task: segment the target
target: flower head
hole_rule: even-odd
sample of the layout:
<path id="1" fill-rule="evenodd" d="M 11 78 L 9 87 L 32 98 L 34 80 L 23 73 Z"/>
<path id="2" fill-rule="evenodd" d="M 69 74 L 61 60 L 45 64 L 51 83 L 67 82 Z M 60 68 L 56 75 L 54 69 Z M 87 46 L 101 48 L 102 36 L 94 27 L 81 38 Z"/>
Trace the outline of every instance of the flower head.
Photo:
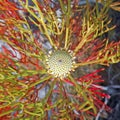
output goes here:
<path id="1" fill-rule="evenodd" d="M 66 74 L 69 74 L 72 69 L 74 69 L 74 61 L 75 63 L 74 58 L 71 54 L 73 54 L 69 52 L 64 50 L 56 50 L 52 52 L 48 55 L 47 61 L 48 69 L 51 74 L 53 74 L 54 77 L 63 78 L 64 78 L 68 75 Z"/>

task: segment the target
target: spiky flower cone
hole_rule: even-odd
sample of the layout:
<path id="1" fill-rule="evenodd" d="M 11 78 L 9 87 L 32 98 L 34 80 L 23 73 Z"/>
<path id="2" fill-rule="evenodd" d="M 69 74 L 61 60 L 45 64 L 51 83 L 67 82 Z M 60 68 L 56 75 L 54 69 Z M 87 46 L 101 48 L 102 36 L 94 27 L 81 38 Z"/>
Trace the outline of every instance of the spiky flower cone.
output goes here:
<path id="1" fill-rule="evenodd" d="M 108 16 L 107 13 L 112 4 L 111 0 L 109 2 L 101 1 L 102 7 L 98 9 L 99 4 L 97 1 L 93 7 L 87 0 L 86 0 L 86 4 L 82 5 L 76 0 L 60 0 L 56 1 L 48 0 L 19 0 L 16 2 L 12 2 L 8 0 L 0 0 L 0 39 L 6 43 L 8 47 L 3 46 L 0 55 L 0 120 L 9 120 L 14 119 L 25 120 L 73 120 L 78 118 L 81 120 L 94 118 L 103 105 L 102 98 L 109 98 L 109 95 L 103 93 L 102 88 L 98 85 L 103 81 L 100 75 L 97 73 L 104 69 L 94 71 L 81 77 L 74 75 L 75 71 L 82 66 L 96 64 L 109 65 L 109 63 L 116 63 L 120 61 L 120 42 L 114 43 L 115 42 L 109 43 L 107 39 L 101 40 L 100 36 L 114 28 L 114 26 L 110 26 L 111 21 Z M 107 105 L 104 109 L 108 110 Z"/>

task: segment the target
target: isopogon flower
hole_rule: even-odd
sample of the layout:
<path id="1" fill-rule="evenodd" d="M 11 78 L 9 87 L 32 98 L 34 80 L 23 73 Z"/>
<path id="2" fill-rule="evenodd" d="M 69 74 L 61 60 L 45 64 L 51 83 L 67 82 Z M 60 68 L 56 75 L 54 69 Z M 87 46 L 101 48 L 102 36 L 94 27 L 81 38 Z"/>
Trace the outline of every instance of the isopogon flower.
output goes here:
<path id="1" fill-rule="evenodd" d="M 8 0 L 2 0 L 0 3 L 0 39 L 6 43 L 8 47 L 3 46 L 2 48 L 3 52 L 0 53 L 0 116 L 1 119 L 35 119 L 48 120 L 46 119 L 57 120 L 73 120 L 78 118 L 81 120 L 85 118 L 90 119 L 97 115 L 98 112 L 104 103 L 102 101 L 103 98 L 109 98 L 110 96 L 104 93 L 99 85 L 103 81 L 101 77 L 98 73 L 101 69 L 85 75 L 81 77 L 75 75 L 75 71 L 81 67 L 87 65 L 97 64 L 108 65 L 111 63 L 116 63 L 120 61 L 120 42 L 115 43 L 113 42 L 109 43 L 107 39 L 103 40 L 99 38 L 105 33 L 115 28 L 115 26 L 111 26 L 111 20 L 107 14 L 112 2 L 111 0 L 108 2 L 101 2 L 102 6 L 99 11 L 99 2 L 96 2 L 94 6 L 86 0 L 86 4 L 81 4 L 81 2 L 69 0 L 60 0 L 56 1 L 50 0 L 19 0 L 15 2 L 12 2 Z M 108 110 L 107 105 L 105 110 Z"/>

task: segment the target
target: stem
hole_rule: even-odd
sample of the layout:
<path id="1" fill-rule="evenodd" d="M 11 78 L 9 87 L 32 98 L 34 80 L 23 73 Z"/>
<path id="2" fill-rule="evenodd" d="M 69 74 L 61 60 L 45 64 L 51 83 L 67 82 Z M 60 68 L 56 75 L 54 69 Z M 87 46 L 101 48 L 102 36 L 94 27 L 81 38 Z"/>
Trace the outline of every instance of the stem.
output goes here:
<path id="1" fill-rule="evenodd" d="M 41 117 L 44 112 L 43 110 L 39 108 L 41 113 L 42 114 L 38 113 L 38 114 L 33 112 L 27 111 L 29 110 L 24 109 L 24 112 L 30 115 L 36 116 L 40 116 Z"/>
<path id="2" fill-rule="evenodd" d="M 13 110 L 8 110 L 10 111 L 5 111 L 2 113 L 0 113 L 0 117 L 4 116 L 13 112 Z"/>
<path id="3" fill-rule="evenodd" d="M 67 49 L 68 41 L 69 28 L 66 28 L 66 33 L 65 40 L 65 44 L 64 48 Z"/>
<path id="4" fill-rule="evenodd" d="M 101 63 L 105 61 L 104 57 L 103 59 L 96 60 L 92 61 L 88 61 L 87 63 L 87 61 L 80 63 L 76 63 L 75 66 L 77 67 L 87 65 L 92 64 L 96 64 Z"/>
<path id="5" fill-rule="evenodd" d="M 52 76 L 48 76 L 44 78 L 39 80 L 36 82 L 30 85 L 29 84 L 29 88 L 33 87 L 45 81 L 50 79 L 51 77 Z"/>
<path id="6" fill-rule="evenodd" d="M 63 1 L 61 0 L 59 0 L 61 8 L 63 13 L 65 14 L 65 8 L 63 4 Z"/>
<path id="7" fill-rule="evenodd" d="M 48 101 L 51 95 L 56 82 L 56 79 L 53 79 L 55 80 L 51 83 L 50 88 L 43 101 L 43 105 L 47 104 L 46 103 L 46 101 Z"/>
<path id="8" fill-rule="evenodd" d="M 47 37 L 50 43 L 54 48 L 55 46 L 52 39 L 51 38 L 49 34 L 45 23 L 44 20 L 43 14 L 39 8 L 36 0 L 33 1 L 33 2 L 35 5 L 40 15 L 40 19 L 39 17 L 35 15 L 35 13 L 31 10 L 30 9 L 28 5 L 29 4 L 23 5 L 24 4 L 20 1 L 22 0 L 19 0 L 23 7 L 26 8 L 26 9 L 34 18 L 40 22 L 44 29 L 45 33 L 44 33 Z"/>
<path id="9" fill-rule="evenodd" d="M 90 109 L 93 109 L 94 113 L 96 113 L 96 109 L 93 102 L 91 97 L 89 96 L 88 98 L 86 91 L 87 90 L 82 89 L 82 88 L 74 79 L 71 75 L 69 75 L 69 79 L 75 84 L 76 93 L 77 91 L 79 95 L 84 98 L 84 99 L 83 103 L 81 103 L 79 108 L 80 110 L 83 109 L 82 111 L 86 111 Z"/>
<path id="10" fill-rule="evenodd" d="M 64 48 L 67 49 L 68 43 L 68 38 L 70 30 L 69 28 L 70 20 L 71 6 L 71 0 L 68 0 L 68 3 L 66 17 L 66 31 L 65 40 L 65 44 Z"/>

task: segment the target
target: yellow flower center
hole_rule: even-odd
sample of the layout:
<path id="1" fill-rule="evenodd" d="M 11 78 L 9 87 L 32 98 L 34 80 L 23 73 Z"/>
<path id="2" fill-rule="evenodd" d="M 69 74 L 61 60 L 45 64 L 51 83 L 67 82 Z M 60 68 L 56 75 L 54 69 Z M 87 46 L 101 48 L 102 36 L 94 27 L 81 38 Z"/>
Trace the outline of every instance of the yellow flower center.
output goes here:
<path id="1" fill-rule="evenodd" d="M 73 65 L 73 61 L 72 56 L 69 52 L 62 50 L 56 50 L 50 54 L 47 60 L 47 62 L 48 68 L 50 73 L 55 77 L 63 78 L 67 76 L 72 69 Z"/>

